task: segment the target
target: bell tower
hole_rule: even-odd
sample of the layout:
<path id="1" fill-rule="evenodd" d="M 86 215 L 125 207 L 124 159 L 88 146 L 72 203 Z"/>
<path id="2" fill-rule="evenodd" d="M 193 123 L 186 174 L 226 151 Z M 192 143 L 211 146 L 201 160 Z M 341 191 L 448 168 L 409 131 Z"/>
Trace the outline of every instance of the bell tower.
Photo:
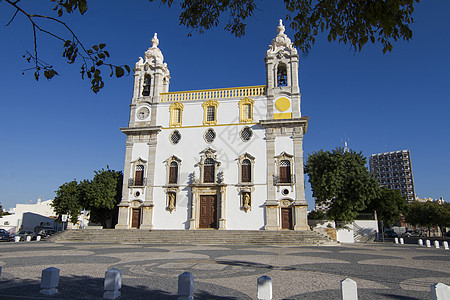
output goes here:
<path id="1" fill-rule="evenodd" d="M 307 204 L 305 194 L 303 163 L 303 136 L 306 132 L 309 118 L 301 116 L 300 107 L 301 98 L 298 75 L 299 65 L 299 56 L 293 44 L 285 32 L 281 19 L 277 28 L 278 33 L 269 46 L 265 56 L 266 74 L 266 84 L 267 108 L 265 120 L 260 120 L 260 124 L 265 128 L 266 152 L 267 163 L 266 167 L 267 173 L 267 199 L 265 203 L 265 230 L 289 229 L 300 230 L 307 230 Z"/>
<path id="2" fill-rule="evenodd" d="M 280 19 L 277 29 L 278 34 L 271 42 L 265 56 L 268 106 L 266 119 L 293 119 L 301 117 L 300 108 L 300 93 L 298 76 L 299 62 L 299 57 L 297 51 L 289 38 L 285 33 L 285 28 Z"/>
<path id="3" fill-rule="evenodd" d="M 151 113 L 148 118 L 144 118 L 147 120 L 147 124 L 156 125 L 156 105 L 152 105 L 159 102 L 159 97 L 160 93 L 167 92 L 169 91 L 170 73 L 161 51 L 158 47 L 159 43 L 156 32 L 151 40 L 152 46 L 145 52 L 144 59 L 139 56 L 139 61 L 135 64 L 134 73 L 134 81 L 133 98 L 131 106 L 131 111 L 129 127 L 139 127 L 143 125 L 139 120 L 142 120 L 143 113 L 135 110 L 137 107 L 144 103 L 151 107 Z M 138 120 L 134 116 L 136 115 Z"/>
<path id="4" fill-rule="evenodd" d="M 133 96 L 131 101 L 129 122 L 128 126 L 120 130 L 127 135 L 122 198 L 118 206 L 119 210 L 118 223 L 115 227 L 124 229 L 129 228 L 152 229 L 153 205 L 153 194 L 155 175 L 155 160 L 158 137 L 162 127 L 156 123 L 158 105 L 160 101 L 160 93 L 168 92 L 169 88 L 170 74 L 162 53 L 158 47 L 159 42 L 156 32 L 151 40 L 152 46 L 145 52 L 144 59 L 140 57 L 134 68 L 134 77 Z"/>

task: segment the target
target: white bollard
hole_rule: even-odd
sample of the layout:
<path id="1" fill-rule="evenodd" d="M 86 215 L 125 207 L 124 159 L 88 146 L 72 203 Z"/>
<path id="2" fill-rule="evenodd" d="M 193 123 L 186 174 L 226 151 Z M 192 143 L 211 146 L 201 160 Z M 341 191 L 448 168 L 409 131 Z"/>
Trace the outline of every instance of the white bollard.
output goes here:
<path id="1" fill-rule="evenodd" d="M 400 243 L 400 244 L 404 244 L 404 239 L 402 238 L 399 239 Z"/>
<path id="2" fill-rule="evenodd" d="M 37 236 L 36 237 L 36 241 L 40 241 L 41 240 L 41 236 L 39 235 Z"/>
<path id="3" fill-rule="evenodd" d="M 61 271 L 57 268 L 51 267 L 50 268 L 44 269 L 42 272 L 40 288 L 41 288 L 40 293 L 46 295 L 53 295 L 59 292 L 57 288 L 59 283 L 59 271 Z"/>
<path id="4" fill-rule="evenodd" d="M 450 299 L 450 287 L 442 283 L 437 283 L 435 284 L 430 286 L 431 291 L 433 300 L 446 300 Z"/>
<path id="5" fill-rule="evenodd" d="M 268 276 L 262 276 L 257 279 L 257 294 L 258 292 L 257 299 L 260 300 L 271 300 L 272 298 L 272 279 Z"/>
<path id="6" fill-rule="evenodd" d="M 434 241 L 435 248 L 438 249 L 440 248 L 440 244 L 439 241 L 435 240 L 437 241 Z"/>
<path id="7" fill-rule="evenodd" d="M 185 272 L 178 276 L 178 300 L 194 300 L 194 277 L 193 273 Z"/>
<path id="8" fill-rule="evenodd" d="M 26 236 L 26 242 L 30 242 L 31 240 L 31 236 Z"/>
<path id="9" fill-rule="evenodd" d="M 445 250 L 449 250 L 449 245 L 447 241 L 444 241 L 443 244 L 443 246 Z"/>
<path id="10" fill-rule="evenodd" d="M 104 291 L 103 298 L 106 299 L 114 299 L 119 298 L 121 294 L 120 290 L 122 281 L 122 274 L 121 270 L 114 268 L 105 272 Z"/>
<path id="11" fill-rule="evenodd" d="M 358 300 L 357 287 L 357 283 L 351 279 L 350 278 L 346 278 L 340 282 L 341 284 L 341 300 Z"/>
<path id="12" fill-rule="evenodd" d="M 418 245 L 422 247 L 423 245 L 423 240 L 421 239 L 418 240 Z"/>
<path id="13" fill-rule="evenodd" d="M 14 239 L 15 242 L 20 242 L 20 236 L 15 236 Z"/>
<path id="14" fill-rule="evenodd" d="M 396 236 L 394 239 L 395 244 L 398 244 L 399 242 L 399 240 Z"/>
<path id="15" fill-rule="evenodd" d="M 431 243 L 430 240 L 426 240 L 426 247 L 429 248 L 431 247 Z"/>

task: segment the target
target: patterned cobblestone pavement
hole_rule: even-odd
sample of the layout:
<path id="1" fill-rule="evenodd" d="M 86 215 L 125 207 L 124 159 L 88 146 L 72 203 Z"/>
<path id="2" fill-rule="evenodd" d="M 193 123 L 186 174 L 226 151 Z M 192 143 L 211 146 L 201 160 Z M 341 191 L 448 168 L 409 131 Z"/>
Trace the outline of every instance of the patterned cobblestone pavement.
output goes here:
<path id="1" fill-rule="evenodd" d="M 50 243 L 45 242 L 5 243 L 0 244 L 0 265 L 2 269 L 0 281 L 0 299 L 17 299 L 25 297 L 39 297 L 39 284 L 42 270 L 48 267 L 60 268 L 59 293 L 52 299 L 102 299 L 105 270 L 118 267 L 124 273 L 120 299 L 176 299 L 178 275 L 186 271 L 195 274 L 195 299 L 257 299 L 256 281 L 259 276 L 266 275 L 273 279 L 273 299 L 339 299 L 340 280 L 349 277 L 357 282 L 359 299 L 431 299 L 430 284 L 441 282 L 450 285 L 450 250 L 425 248 L 414 245 L 396 245 L 388 243 L 360 244 L 325 247 L 283 247 L 228 245 L 213 246 L 197 245 L 159 245 Z"/>

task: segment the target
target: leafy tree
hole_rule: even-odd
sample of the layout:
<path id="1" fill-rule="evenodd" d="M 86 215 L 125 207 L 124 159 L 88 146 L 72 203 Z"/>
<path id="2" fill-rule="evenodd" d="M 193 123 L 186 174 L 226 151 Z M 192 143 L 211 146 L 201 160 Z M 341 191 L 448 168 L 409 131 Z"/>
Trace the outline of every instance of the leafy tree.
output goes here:
<path id="1" fill-rule="evenodd" d="M 60 186 L 56 192 L 56 196 L 51 204 L 58 217 L 59 220 L 61 220 L 61 215 L 66 214 L 70 215 L 70 219 L 73 224 L 77 223 L 79 214 L 83 208 L 82 201 L 82 195 L 80 191 L 79 185 L 76 180 L 72 180 L 74 181 L 67 182 Z"/>
<path id="2" fill-rule="evenodd" d="M 121 171 L 115 171 L 108 168 L 105 170 L 94 171 L 95 175 L 92 181 L 86 181 L 83 183 L 84 195 L 84 201 L 85 208 L 91 210 L 90 218 L 93 222 L 102 224 L 103 227 L 107 228 L 107 220 L 116 217 L 117 213 L 117 204 L 120 202 L 122 194 L 122 189 L 123 175 Z"/>
<path id="3" fill-rule="evenodd" d="M 326 214 L 322 211 L 318 211 L 314 210 L 309 213 L 308 214 L 308 219 L 311 220 L 322 220 L 326 219 Z"/>
<path id="4" fill-rule="evenodd" d="M 367 212 L 371 212 L 376 211 L 378 219 L 383 221 L 385 226 L 392 225 L 400 219 L 401 215 L 406 213 L 407 209 L 406 201 L 399 190 L 395 190 L 382 187 L 380 190 L 379 196 L 372 199 L 368 206 Z"/>
<path id="5" fill-rule="evenodd" d="M 401 39 L 409 41 L 412 37 L 412 32 L 409 26 L 413 23 L 414 5 L 420 0 L 284 0 L 287 12 L 286 18 L 290 23 L 290 27 L 295 31 L 294 38 L 294 44 L 303 52 L 308 52 L 314 43 L 316 36 L 320 33 L 326 33 L 329 41 L 336 41 L 348 44 L 356 51 L 360 51 L 367 42 L 382 44 L 383 53 L 393 50 L 392 42 Z M 25 53 L 24 58 L 33 65 L 29 70 L 34 70 L 34 76 L 37 81 L 42 71 L 45 78 L 49 79 L 59 74 L 52 66 L 42 61 L 38 55 L 38 33 L 46 34 L 60 41 L 63 47 L 62 55 L 69 64 L 73 64 L 78 59 L 81 63 L 81 77 L 87 76 L 91 83 L 91 89 L 96 93 L 104 87 L 104 83 L 101 73 L 102 68 L 110 68 L 110 76 L 120 77 L 131 70 L 127 65 L 115 65 L 105 62 L 110 56 L 105 43 L 100 43 L 89 48 L 84 45 L 74 31 L 61 19 L 64 14 L 78 13 L 82 15 L 87 11 L 87 0 L 49 0 L 55 4 L 54 9 L 57 16 L 35 14 L 26 9 L 19 0 L 2 0 L 14 9 L 11 19 L 6 25 L 10 24 L 18 14 L 24 15 L 29 22 L 33 30 L 34 51 Z M 224 28 L 239 38 L 245 34 L 247 19 L 253 16 L 257 8 L 254 0 L 160 0 L 161 3 L 170 6 L 178 3 L 182 10 L 179 17 L 180 23 L 193 31 L 201 33 L 219 25 L 224 20 L 228 20 Z M 65 36 L 58 34 L 57 26 L 61 26 L 66 32 Z M 51 21 L 46 23 L 41 21 Z"/>
<path id="6" fill-rule="evenodd" d="M 439 203 L 430 201 L 424 202 L 420 202 L 416 201 L 409 205 L 409 210 L 405 218 L 407 222 L 413 225 L 418 225 L 430 228 L 436 225 L 441 228 L 441 233 L 443 228 L 450 226 L 450 203 L 439 204 Z"/>
<path id="7" fill-rule="evenodd" d="M 10 25 L 15 19 L 18 14 L 23 14 L 32 26 L 34 47 L 33 51 L 27 51 L 23 56 L 25 60 L 33 66 L 23 71 L 33 70 L 34 78 L 38 81 L 42 72 L 46 79 L 50 79 L 59 74 L 51 65 L 46 63 L 40 59 L 38 48 L 38 33 L 44 34 L 52 37 L 62 43 L 63 52 L 62 56 L 68 64 L 74 64 L 77 59 L 81 62 L 81 75 L 83 80 L 85 76 L 90 80 L 91 88 L 94 93 L 98 92 L 104 87 L 104 83 L 101 71 L 105 68 L 109 69 L 110 76 L 121 77 L 126 73 L 130 73 L 130 67 L 127 65 L 115 65 L 106 62 L 110 55 L 106 48 L 106 43 L 101 43 L 94 45 L 90 48 L 84 45 L 74 31 L 64 22 L 60 20 L 64 12 L 69 14 L 77 11 L 82 15 L 87 11 L 87 0 L 49 0 L 55 3 L 54 10 L 58 16 L 43 15 L 30 12 L 21 5 L 20 0 L 4 0 L 5 3 L 13 7 L 14 13 L 6 26 Z M 64 33 L 61 34 L 59 28 L 62 28 Z"/>
<path id="8" fill-rule="evenodd" d="M 0 203 L 0 219 L 2 216 L 9 215 L 10 215 L 10 213 L 4 210 L 3 209 L 2 205 Z"/>
<path id="9" fill-rule="evenodd" d="M 375 179 L 371 177 L 366 167 L 366 159 L 361 152 L 357 154 L 354 150 L 347 151 L 342 148 L 338 148 L 330 152 L 321 150 L 309 155 L 305 167 L 305 173 L 308 174 L 313 194 L 317 201 L 324 203 L 328 200 L 332 200 L 327 215 L 330 219 L 347 223 L 352 222 L 358 214 L 366 208 L 370 200 L 378 196 L 378 185 Z"/>

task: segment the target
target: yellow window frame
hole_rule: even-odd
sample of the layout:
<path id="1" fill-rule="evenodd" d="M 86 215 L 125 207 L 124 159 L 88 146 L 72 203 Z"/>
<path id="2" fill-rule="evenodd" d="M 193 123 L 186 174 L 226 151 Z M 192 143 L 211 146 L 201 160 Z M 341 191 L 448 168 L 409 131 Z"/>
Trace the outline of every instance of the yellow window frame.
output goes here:
<path id="1" fill-rule="evenodd" d="M 254 100 L 251 99 L 247 97 L 242 99 L 241 99 L 238 104 L 239 106 L 240 118 L 239 118 L 241 123 L 252 123 L 253 121 L 253 116 Z M 245 109 L 246 105 L 250 105 L 250 118 L 249 116 L 245 114 Z"/>
<path id="2" fill-rule="evenodd" d="M 175 102 L 170 105 L 170 119 L 169 126 L 172 127 L 181 127 L 182 125 L 182 118 L 183 114 L 184 106 L 183 104 L 179 102 Z M 175 117 L 175 112 L 178 108 L 180 110 L 179 119 L 180 120 L 176 120 Z"/>

